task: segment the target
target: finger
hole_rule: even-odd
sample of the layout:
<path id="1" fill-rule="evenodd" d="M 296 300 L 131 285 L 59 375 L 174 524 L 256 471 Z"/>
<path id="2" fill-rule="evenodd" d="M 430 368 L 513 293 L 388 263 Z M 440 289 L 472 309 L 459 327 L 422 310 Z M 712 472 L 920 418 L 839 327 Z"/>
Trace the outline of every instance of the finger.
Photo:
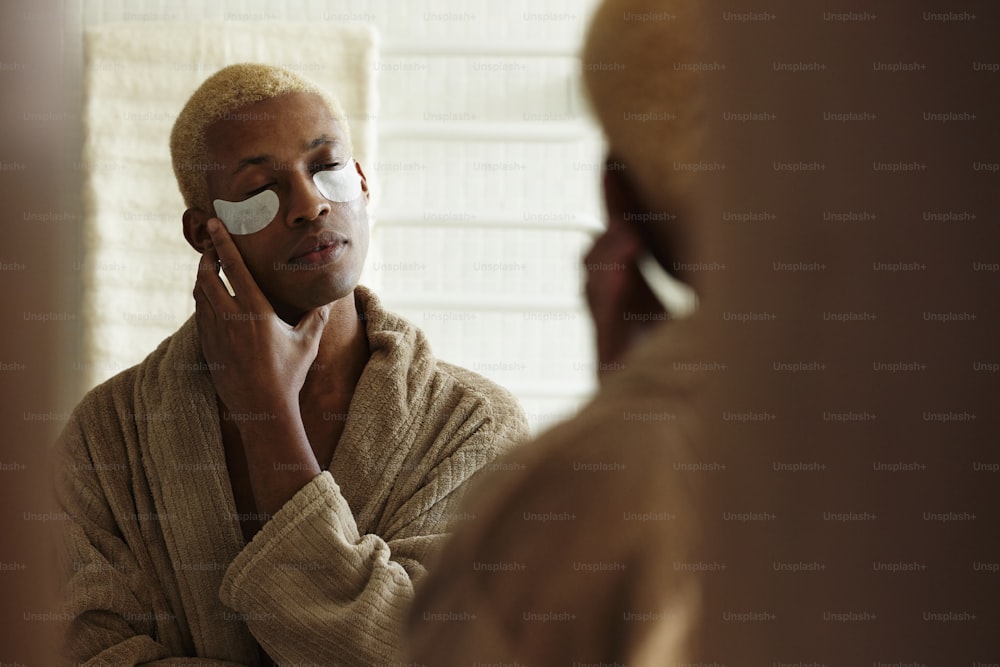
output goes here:
<path id="1" fill-rule="evenodd" d="M 210 334 L 216 330 L 218 317 L 213 305 L 199 283 L 194 290 L 194 296 L 196 305 L 195 312 L 195 320 L 202 356 L 207 360 L 214 360 L 216 356 L 216 345 L 214 337 Z"/>
<path id="2" fill-rule="evenodd" d="M 594 298 L 596 292 L 616 291 L 615 286 L 619 284 L 638 283 L 641 279 L 635 267 L 635 262 L 641 251 L 641 244 L 634 235 L 609 231 L 595 241 L 592 247 L 583 260 L 585 276 L 585 289 L 590 299 Z"/>
<path id="3" fill-rule="evenodd" d="M 602 244 L 607 233 L 606 231 L 595 237 L 582 260 L 585 266 L 599 260 L 602 249 Z"/>
<path id="4" fill-rule="evenodd" d="M 630 226 L 616 226 L 609 229 L 603 238 L 600 247 L 601 254 L 604 261 L 612 262 L 629 263 L 637 256 L 642 247 L 642 241 Z"/>
<path id="5" fill-rule="evenodd" d="M 629 314 L 650 314 L 650 321 L 663 310 L 643 278 L 636 264 L 643 252 L 644 244 L 637 230 L 623 220 L 618 224 L 611 223 L 606 231 L 596 239 L 584 259 L 586 275 L 585 292 L 586 302 L 595 324 L 597 354 L 600 365 L 599 377 L 604 377 L 605 372 L 619 368 L 619 362 L 640 336 L 642 330 L 649 328 L 645 319 L 637 320 Z"/>
<path id="6" fill-rule="evenodd" d="M 201 282 L 196 282 L 193 292 L 195 304 L 195 313 L 197 321 L 201 324 L 207 324 L 218 316 L 215 307 L 211 300 L 205 292 Z"/>
<path id="7" fill-rule="evenodd" d="M 196 286 L 200 286 L 206 296 L 213 304 L 216 309 L 222 308 L 227 299 L 232 300 L 219 274 L 218 257 L 214 249 L 207 249 L 202 254 L 198 267 L 198 274 L 196 280 Z"/>
<path id="8" fill-rule="evenodd" d="M 206 281 L 213 276 L 218 276 L 218 259 L 214 249 L 209 248 L 202 253 L 198 263 L 198 273 L 197 277 L 199 281 Z"/>
<path id="9" fill-rule="evenodd" d="M 630 264 L 642 249 L 642 241 L 631 228 L 624 226 L 618 226 L 609 228 L 594 240 L 584 259 L 585 264 L 589 265 L 597 263 L 613 263 Z"/>
<path id="10" fill-rule="evenodd" d="M 304 339 L 309 340 L 318 339 L 322 333 L 328 320 L 329 314 L 329 305 L 324 305 L 309 312 L 302 318 L 294 328 L 295 332 L 303 336 Z"/>
<path id="11" fill-rule="evenodd" d="M 237 299 L 242 297 L 250 299 L 264 298 L 246 266 L 228 231 L 217 218 L 210 218 L 206 224 L 221 266 L 234 290 Z"/>

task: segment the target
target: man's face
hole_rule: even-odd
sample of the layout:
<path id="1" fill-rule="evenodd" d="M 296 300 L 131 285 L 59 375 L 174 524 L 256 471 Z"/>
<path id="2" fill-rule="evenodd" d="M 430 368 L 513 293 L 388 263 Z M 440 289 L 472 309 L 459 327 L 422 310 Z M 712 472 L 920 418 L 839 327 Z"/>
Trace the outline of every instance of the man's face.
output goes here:
<path id="1" fill-rule="evenodd" d="M 233 240 L 254 279 L 279 316 L 292 323 L 305 312 L 349 295 L 358 283 L 368 247 L 369 231 L 367 212 L 368 190 L 360 164 L 356 167 L 362 179 L 362 195 L 349 202 L 332 202 L 322 195 L 312 177 L 317 171 L 344 167 L 351 156 L 345 132 L 318 95 L 295 92 L 244 106 L 209 127 L 206 132 L 207 159 L 220 167 L 207 172 L 208 198 L 239 202 L 270 188 L 279 198 L 278 214 L 264 229 L 251 234 L 233 236 Z"/>

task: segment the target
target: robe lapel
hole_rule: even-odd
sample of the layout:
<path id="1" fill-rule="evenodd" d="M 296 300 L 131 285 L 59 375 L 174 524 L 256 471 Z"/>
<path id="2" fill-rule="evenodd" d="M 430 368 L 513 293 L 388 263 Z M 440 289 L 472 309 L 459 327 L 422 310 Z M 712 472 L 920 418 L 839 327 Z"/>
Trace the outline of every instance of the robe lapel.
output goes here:
<path id="1" fill-rule="evenodd" d="M 418 339 L 415 329 L 382 309 L 376 296 L 360 285 L 355 291 L 359 308 L 364 314 L 371 355 L 357 386 L 349 408 L 347 423 L 333 455 L 329 469 L 354 514 L 360 534 L 379 533 L 386 502 L 416 436 L 412 422 L 421 412 L 420 406 L 424 400 L 431 357 L 424 343 Z"/>
<path id="2" fill-rule="evenodd" d="M 144 465 L 157 511 L 163 516 L 160 526 L 175 573 L 197 654 L 250 665 L 257 663 L 256 645 L 245 624 L 219 600 L 219 590 L 225 570 L 244 546 L 228 476 L 222 444 L 214 388 L 198 344 L 197 331 L 192 317 L 173 337 L 164 355 L 138 382 L 136 405 L 150 416 L 145 422 L 145 437 L 141 439 Z"/>

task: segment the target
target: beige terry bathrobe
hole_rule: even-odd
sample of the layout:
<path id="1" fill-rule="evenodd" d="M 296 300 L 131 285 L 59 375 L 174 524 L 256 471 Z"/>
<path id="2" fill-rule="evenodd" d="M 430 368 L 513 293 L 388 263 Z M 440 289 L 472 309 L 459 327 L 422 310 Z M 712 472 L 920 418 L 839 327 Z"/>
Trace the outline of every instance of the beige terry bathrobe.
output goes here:
<path id="1" fill-rule="evenodd" d="M 242 536 L 225 463 L 214 390 L 192 318 L 144 361 L 91 391 L 77 408 L 58 443 L 57 496 L 66 515 L 67 651 L 75 664 L 258 665 L 256 640 L 282 665 L 367 665 L 393 662 L 399 655 L 400 627 L 426 559 L 457 520 L 456 503 L 469 478 L 527 432 L 523 413 L 512 395 L 475 373 L 435 360 L 422 333 L 410 323 L 383 310 L 374 294 L 359 286 L 357 298 L 364 309 L 371 356 L 354 394 L 344 431 L 328 469 L 305 485 L 247 545 Z"/>

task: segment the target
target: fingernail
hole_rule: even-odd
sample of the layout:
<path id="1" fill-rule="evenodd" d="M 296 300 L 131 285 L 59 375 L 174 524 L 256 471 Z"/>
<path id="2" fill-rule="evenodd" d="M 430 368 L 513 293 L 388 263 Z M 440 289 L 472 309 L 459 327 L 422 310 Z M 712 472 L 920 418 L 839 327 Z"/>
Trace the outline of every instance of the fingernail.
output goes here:
<path id="1" fill-rule="evenodd" d="M 207 223 L 207 228 L 210 233 L 214 233 L 218 231 L 219 225 L 219 220 L 215 218 L 210 218 Z"/>

